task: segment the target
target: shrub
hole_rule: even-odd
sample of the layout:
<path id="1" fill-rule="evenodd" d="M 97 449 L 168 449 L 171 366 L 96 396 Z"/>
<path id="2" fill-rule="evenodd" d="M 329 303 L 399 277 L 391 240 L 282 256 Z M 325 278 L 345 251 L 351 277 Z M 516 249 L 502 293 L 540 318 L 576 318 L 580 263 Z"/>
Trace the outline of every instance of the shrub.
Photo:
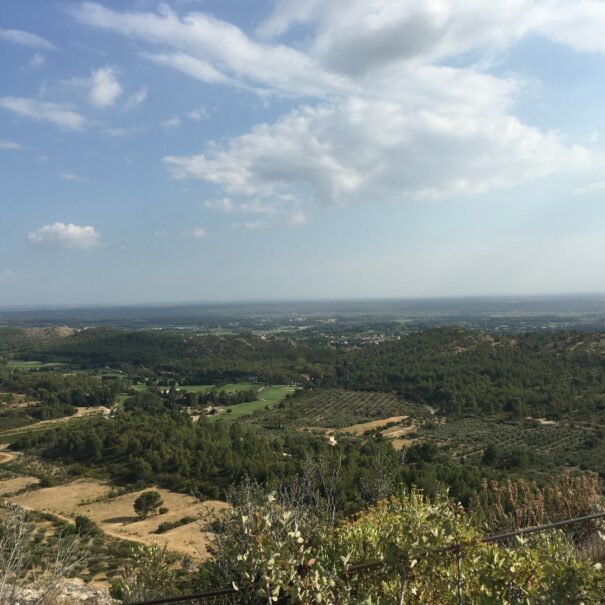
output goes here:
<path id="1" fill-rule="evenodd" d="M 457 603 L 459 597 L 477 604 L 546 603 L 601 603 L 604 586 L 602 574 L 595 566 L 576 560 L 572 545 L 561 532 L 529 543 L 518 540 L 514 547 L 479 543 L 480 530 L 460 505 L 453 503 L 442 493 L 433 502 L 417 490 L 379 502 L 351 521 L 345 522 L 335 529 L 321 522 L 309 522 L 302 509 L 290 509 L 273 497 L 261 502 L 249 502 L 231 509 L 224 520 L 215 546 L 211 548 L 214 559 L 202 565 L 200 576 L 202 585 L 225 585 L 229 580 L 245 594 L 252 594 L 249 603 L 337 603 L 389 605 L 395 603 L 448 605 Z M 363 560 L 381 560 L 382 568 L 358 576 L 346 572 L 350 565 Z"/>
<path id="2" fill-rule="evenodd" d="M 151 513 L 157 510 L 163 503 L 161 496 L 158 491 L 146 491 L 136 498 L 134 502 L 134 510 L 140 517 L 145 518 Z"/>

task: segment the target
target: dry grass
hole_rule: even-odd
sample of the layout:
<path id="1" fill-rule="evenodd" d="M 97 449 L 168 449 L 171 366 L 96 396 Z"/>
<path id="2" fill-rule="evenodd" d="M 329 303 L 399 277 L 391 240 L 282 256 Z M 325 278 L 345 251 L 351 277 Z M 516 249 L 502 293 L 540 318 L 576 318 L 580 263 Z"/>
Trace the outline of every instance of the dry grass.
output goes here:
<path id="1" fill-rule="evenodd" d="M 195 522 L 175 528 L 163 534 L 154 534 L 160 523 L 179 521 L 183 517 L 211 516 L 225 509 L 227 505 L 223 502 L 217 501 L 200 502 L 191 496 L 157 488 L 169 512 L 162 515 L 153 515 L 145 519 L 140 519 L 135 515 L 133 507 L 134 501 L 142 492 L 134 492 L 109 499 L 110 486 L 102 483 L 89 480 L 80 480 L 69 484 L 36 490 L 14 498 L 14 501 L 27 508 L 51 513 L 64 518 L 72 518 L 78 515 L 84 515 L 96 523 L 105 533 L 114 537 L 143 543 L 165 545 L 172 552 L 203 558 L 206 554 L 206 548 L 212 537 L 210 533 L 203 533 Z"/>
<path id="2" fill-rule="evenodd" d="M 410 445 L 414 444 L 418 440 L 414 439 L 402 439 L 396 438 L 391 440 L 391 445 L 392 445 L 394 449 L 399 450 Z"/>
<path id="3" fill-rule="evenodd" d="M 392 423 L 398 423 L 408 418 L 408 416 L 395 416 L 387 418 L 368 422 L 353 425 L 339 429 L 343 432 L 351 433 L 359 436 L 363 435 L 366 431 L 382 427 Z"/>
<path id="4" fill-rule="evenodd" d="M 38 483 L 38 479 L 35 477 L 18 477 L 1 481 L 0 482 L 0 497 L 8 496 L 26 488 L 34 485 Z"/>

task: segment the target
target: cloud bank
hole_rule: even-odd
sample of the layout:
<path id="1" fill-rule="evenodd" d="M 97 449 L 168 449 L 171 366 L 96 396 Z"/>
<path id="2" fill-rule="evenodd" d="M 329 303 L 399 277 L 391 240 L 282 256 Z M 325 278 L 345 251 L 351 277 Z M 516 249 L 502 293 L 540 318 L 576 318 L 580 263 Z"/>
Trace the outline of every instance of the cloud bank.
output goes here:
<path id="1" fill-rule="evenodd" d="M 542 130 L 522 121 L 514 113 L 514 104 L 524 92 L 525 83 L 513 74 L 502 76 L 489 72 L 490 61 L 524 37 L 537 34 L 581 52 L 605 53 L 605 3 L 594 0 L 515 0 L 504 3 L 486 3 L 479 0 L 436 0 L 411 3 L 398 0 L 281 0 L 251 36 L 234 25 L 197 11 L 181 16 L 164 5 L 156 12 L 117 12 L 92 1 L 80 4 L 73 12 L 82 23 L 136 40 L 147 47 L 141 56 L 209 84 L 244 87 L 269 99 L 273 96 L 288 97 L 295 106 L 272 123 L 257 124 L 246 133 L 219 144 L 214 143 L 192 155 L 169 154 L 163 159 L 175 179 L 199 179 L 230 195 L 274 200 L 289 196 L 322 204 L 475 195 L 513 186 L 560 172 L 582 173 L 603 161 L 593 151 L 569 141 L 559 132 Z"/>

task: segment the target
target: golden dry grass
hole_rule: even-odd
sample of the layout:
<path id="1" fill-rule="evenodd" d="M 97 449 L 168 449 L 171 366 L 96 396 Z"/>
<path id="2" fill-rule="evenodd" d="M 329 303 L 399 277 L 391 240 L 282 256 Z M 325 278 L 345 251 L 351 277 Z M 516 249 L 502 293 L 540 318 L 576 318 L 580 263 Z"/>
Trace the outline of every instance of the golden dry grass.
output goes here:
<path id="1" fill-rule="evenodd" d="M 7 496 L 28 487 L 35 485 L 39 480 L 35 477 L 18 477 L 14 478 L 8 479 L 0 481 L 0 496 L 2 497 Z"/>
<path id="2" fill-rule="evenodd" d="M 162 515 L 153 515 L 143 520 L 135 515 L 133 505 L 135 500 L 144 490 L 122 495 L 109 499 L 110 486 L 99 482 L 88 480 L 79 480 L 69 484 L 35 490 L 14 498 L 14 501 L 27 508 L 51 513 L 64 518 L 72 518 L 78 515 L 83 515 L 91 519 L 106 533 L 114 537 L 143 543 L 165 545 L 170 551 L 198 558 L 206 557 L 206 549 L 212 535 L 202 532 L 196 522 L 175 528 L 162 534 L 154 534 L 160 523 L 178 521 L 184 517 L 213 516 L 225 509 L 227 505 L 220 501 L 210 501 L 200 502 L 191 496 L 159 488 L 156 489 L 161 495 L 168 512 Z"/>
<path id="3" fill-rule="evenodd" d="M 402 448 L 413 444 L 418 440 L 414 439 L 411 439 L 395 438 L 391 440 L 391 444 L 394 449 L 398 450 L 402 449 Z"/>
<path id="4" fill-rule="evenodd" d="M 339 430 L 343 432 L 351 433 L 359 436 L 363 435 L 365 431 L 382 427 L 390 423 L 400 422 L 408 418 L 408 416 L 394 416 L 388 418 L 352 425 Z"/>

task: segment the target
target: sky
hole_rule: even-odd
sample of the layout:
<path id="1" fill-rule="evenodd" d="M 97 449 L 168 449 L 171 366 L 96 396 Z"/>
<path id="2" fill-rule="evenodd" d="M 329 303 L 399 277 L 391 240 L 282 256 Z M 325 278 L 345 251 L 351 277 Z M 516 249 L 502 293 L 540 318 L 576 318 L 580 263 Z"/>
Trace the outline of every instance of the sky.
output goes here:
<path id="1" fill-rule="evenodd" d="M 1 0 L 0 17 L 0 306 L 126 304 L 169 302 L 545 294 L 605 291 L 605 6 L 604 0 L 173 0 L 161 3 L 148 0 Z"/>

